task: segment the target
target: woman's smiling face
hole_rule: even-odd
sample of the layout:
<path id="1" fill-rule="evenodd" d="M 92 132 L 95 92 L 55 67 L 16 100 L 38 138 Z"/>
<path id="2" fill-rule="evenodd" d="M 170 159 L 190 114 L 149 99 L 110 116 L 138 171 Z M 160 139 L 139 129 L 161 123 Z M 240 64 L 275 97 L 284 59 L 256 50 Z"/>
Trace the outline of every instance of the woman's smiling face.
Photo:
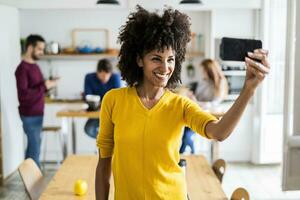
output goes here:
<path id="1" fill-rule="evenodd" d="M 168 82 L 168 81 L 172 75 L 175 68 L 175 54 L 174 50 L 170 47 L 168 48 L 164 48 L 162 52 L 157 50 L 155 50 L 151 51 L 144 55 L 142 59 L 137 59 L 138 66 L 143 68 L 143 75 L 144 75 L 142 84 L 145 84 L 150 85 L 154 87 L 166 87 Z"/>

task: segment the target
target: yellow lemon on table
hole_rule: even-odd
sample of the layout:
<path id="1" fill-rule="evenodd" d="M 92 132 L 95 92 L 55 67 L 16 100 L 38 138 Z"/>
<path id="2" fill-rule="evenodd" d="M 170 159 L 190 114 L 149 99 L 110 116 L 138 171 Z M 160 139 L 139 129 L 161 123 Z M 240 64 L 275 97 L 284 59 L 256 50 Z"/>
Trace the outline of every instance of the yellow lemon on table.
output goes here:
<path id="1" fill-rule="evenodd" d="M 81 196 L 86 194 L 88 187 L 88 185 L 86 181 L 81 179 L 80 179 L 76 180 L 76 181 L 74 185 L 74 193 L 77 195 Z"/>

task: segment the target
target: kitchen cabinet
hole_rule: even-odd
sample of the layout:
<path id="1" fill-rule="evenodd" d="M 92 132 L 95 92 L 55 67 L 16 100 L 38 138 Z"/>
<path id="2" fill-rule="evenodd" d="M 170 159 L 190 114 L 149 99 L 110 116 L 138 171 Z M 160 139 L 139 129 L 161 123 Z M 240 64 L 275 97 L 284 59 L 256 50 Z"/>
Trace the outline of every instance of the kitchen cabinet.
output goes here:
<path id="1" fill-rule="evenodd" d="M 219 157 L 224 159 L 227 161 L 233 161 L 246 162 L 251 160 L 252 152 L 252 148 L 253 126 L 253 104 L 249 103 L 246 108 L 239 122 L 235 128 L 232 133 L 227 139 L 222 142 L 219 143 Z M 232 106 L 233 102 L 223 102 L 222 105 L 223 109 L 227 110 Z"/>

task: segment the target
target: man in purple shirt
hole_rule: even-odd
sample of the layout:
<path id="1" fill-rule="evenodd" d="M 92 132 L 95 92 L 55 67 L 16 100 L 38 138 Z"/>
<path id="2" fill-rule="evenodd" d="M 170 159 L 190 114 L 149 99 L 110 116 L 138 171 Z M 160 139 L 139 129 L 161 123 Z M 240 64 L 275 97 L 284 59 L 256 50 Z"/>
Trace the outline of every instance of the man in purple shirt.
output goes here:
<path id="1" fill-rule="evenodd" d="M 37 35 L 31 35 L 27 37 L 25 46 L 26 50 L 25 54 L 22 61 L 18 66 L 15 72 L 17 87 L 19 103 L 19 113 L 23 124 L 23 128 L 25 133 L 27 137 L 27 147 L 25 155 L 25 158 L 32 158 L 40 167 L 39 157 L 40 153 L 41 137 L 41 133 L 43 120 L 44 108 L 44 95 L 47 90 L 57 85 L 57 80 L 48 80 L 44 81 L 42 74 L 36 62 L 43 55 L 45 47 L 45 40 L 41 36 Z"/>

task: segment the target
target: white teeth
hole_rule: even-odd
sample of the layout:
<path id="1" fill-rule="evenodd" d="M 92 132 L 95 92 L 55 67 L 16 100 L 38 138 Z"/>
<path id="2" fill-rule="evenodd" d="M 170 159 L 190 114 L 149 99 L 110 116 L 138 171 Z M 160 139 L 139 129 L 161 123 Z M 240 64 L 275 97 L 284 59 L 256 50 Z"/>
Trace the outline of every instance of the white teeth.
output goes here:
<path id="1" fill-rule="evenodd" d="M 155 75 L 159 77 L 160 78 L 167 78 L 168 74 L 155 73 Z"/>

